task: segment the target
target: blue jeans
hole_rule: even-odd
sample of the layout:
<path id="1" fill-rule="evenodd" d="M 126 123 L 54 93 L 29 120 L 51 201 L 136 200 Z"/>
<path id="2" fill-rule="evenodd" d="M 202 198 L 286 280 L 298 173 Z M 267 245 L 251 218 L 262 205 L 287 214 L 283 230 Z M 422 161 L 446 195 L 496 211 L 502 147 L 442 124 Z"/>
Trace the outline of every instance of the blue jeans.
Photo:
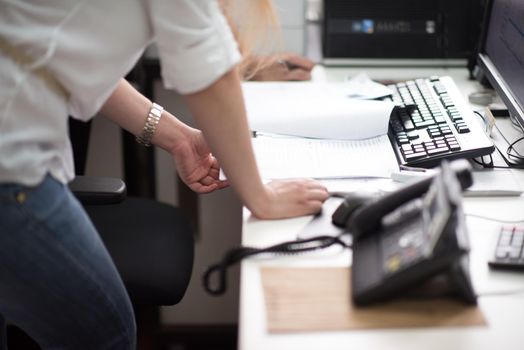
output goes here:
<path id="1" fill-rule="evenodd" d="M 66 186 L 47 176 L 42 183 L 35 187 L 28 187 L 15 184 L 0 184 L 0 313 L 10 322 L 21 328 L 45 349 L 135 349 L 136 330 L 132 306 L 121 279 L 111 259 L 98 234 L 81 206 Z"/>

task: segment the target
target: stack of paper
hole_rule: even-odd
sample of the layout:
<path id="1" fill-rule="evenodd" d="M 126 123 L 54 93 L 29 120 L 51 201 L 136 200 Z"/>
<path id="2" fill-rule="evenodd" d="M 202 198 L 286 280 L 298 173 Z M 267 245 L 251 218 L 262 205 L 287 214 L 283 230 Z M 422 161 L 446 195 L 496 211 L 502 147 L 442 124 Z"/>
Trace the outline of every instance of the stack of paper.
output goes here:
<path id="1" fill-rule="evenodd" d="M 257 162 L 263 178 L 268 179 L 282 178 L 309 177 L 320 179 L 358 177 L 390 177 L 392 171 L 397 169 L 396 159 L 387 135 L 389 118 L 394 105 L 389 102 L 361 100 L 347 97 L 354 94 L 349 83 L 277 82 L 263 83 L 243 83 L 243 89 L 250 126 L 258 135 L 253 141 Z M 358 87 L 363 84 L 359 80 Z"/>
<path id="2" fill-rule="evenodd" d="M 252 130 L 263 132 L 314 138 L 349 140 L 360 140 L 387 134 L 389 118 L 394 105 L 390 102 L 364 100 L 348 98 L 349 91 L 346 83 L 279 82 L 252 82 L 243 84 L 243 89 L 249 123 Z"/>

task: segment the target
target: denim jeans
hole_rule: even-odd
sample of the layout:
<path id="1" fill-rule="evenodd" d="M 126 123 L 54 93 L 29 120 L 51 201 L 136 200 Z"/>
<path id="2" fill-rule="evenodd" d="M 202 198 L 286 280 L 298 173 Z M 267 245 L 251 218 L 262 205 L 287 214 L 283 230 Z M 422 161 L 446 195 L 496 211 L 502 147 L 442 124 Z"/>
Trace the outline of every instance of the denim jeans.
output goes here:
<path id="1" fill-rule="evenodd" d="M 111 259 L 98 234 L 81 206 L 66 186 L 47 176 L 42 183 L 35 187 L 28 187 L 15 184 L 0 184 L 0 313 L 11 323 L 21 328 L 45 349 L 135 349 L 136 330 L 132 306 L 121 279 Z"/>

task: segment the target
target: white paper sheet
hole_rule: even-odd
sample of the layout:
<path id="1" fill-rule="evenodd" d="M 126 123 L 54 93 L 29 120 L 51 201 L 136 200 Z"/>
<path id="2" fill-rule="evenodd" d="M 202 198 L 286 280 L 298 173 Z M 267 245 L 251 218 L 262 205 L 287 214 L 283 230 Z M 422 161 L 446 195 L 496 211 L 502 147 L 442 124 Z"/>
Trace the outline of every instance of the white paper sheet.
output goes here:
<path id="1" fill-rule="evenodd" d="M 385 97 L 393 94 L 393 91 L 386 86 L 382 84 L 376 82 L 369 78 L 369 76 L 364 72 L 352 77 L 348 77 L 347 81 L 345 84 L 345 91 L 347 96 L 351 98 L 362 99 L 376 99 Z"/>
<path id="2" fill-rule="evenodd" d="M 282 82 L 245 82 L 243 86 L 244 95 L 249 123 L 252 130 L 264 132 L 304 137 L 347 140 L 359 140 L 387 134 L 389 118 L 394 105 L 389 102 L 358 100 L 348 98 L 345 83 Z"/>
<path id="3" fill-rule="evenodd" d="M 320 179 L 361 177 L 368 177 L 389 178 L 392 172 L 398 170 L 397 161 L 387 135 L 358 141 L 352 140 L 332 140 L 310 139 L 290 137 L 273 137 L 266 135 L 253 138 L 253 144 L 257 163 L 263 179 L 277 179 L 303 177 L 308 177 Z"/>

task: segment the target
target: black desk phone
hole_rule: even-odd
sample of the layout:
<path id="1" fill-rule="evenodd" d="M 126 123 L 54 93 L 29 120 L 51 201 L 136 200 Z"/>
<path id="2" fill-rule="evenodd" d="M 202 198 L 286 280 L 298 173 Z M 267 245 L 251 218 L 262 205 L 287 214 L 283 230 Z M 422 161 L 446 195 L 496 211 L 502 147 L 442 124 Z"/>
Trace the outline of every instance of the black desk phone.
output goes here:
<path id="1" fill-rule="evenodd" d="M 476 303 L 476 298 L 469 275 L 469 245 L 466 226 L 461 203 L 461 191 L 473 184 L 469 164 L 465 160 L 451 163 L 443 162 L 439 174 L 407 186 L 397 191 L 365 203 L 356 210 L 347 220 L 346 226 L 353 236 L 352 270 L 351 274 L 353 302 L 357 305 L 367 305 L 401 295 L 405 297 L 421 297 L 454 296 L 466 303 L 472 304 Z"/>

